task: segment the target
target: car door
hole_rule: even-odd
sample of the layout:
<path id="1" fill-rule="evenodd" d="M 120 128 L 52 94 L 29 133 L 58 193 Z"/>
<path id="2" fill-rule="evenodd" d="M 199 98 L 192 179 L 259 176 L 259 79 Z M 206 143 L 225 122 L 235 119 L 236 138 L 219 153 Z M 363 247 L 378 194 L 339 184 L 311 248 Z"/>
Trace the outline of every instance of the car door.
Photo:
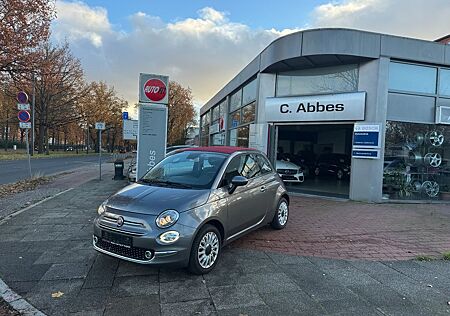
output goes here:
<path id="1" fill-rule="evenodd" d="M 232 159 L 227 167 L 224 176 L 224 185 L 230 185 L 232 178 L 237 175 L 245 176 L 249 181 L 247 185 L 238 187 L 233 193 L 229 195 L 227 200 L 228 206 L 228 220 L 229 236 L 236 235 L 250 227 L 255 225 L 263 219 L 267 208 L 265 202 L 262 198 L 264 189 L 262 191 L 263 183 L 260 176 L 261 170 L 254 156 L 249 154 L 242 154 Z"/>
<path id="2" fill-rule="evenodd" d="M 260 169 L 260 179 L 261 183 L 260 192 L 261 192 L 260 197 L 264 202 L 267 214 L 271 213 L 273 207 L 279 185 L 279 180 L 274 169 L 271 165 L 267 158 L 261 154 L 256 154 L 256 159 L 259 165 Z"/>

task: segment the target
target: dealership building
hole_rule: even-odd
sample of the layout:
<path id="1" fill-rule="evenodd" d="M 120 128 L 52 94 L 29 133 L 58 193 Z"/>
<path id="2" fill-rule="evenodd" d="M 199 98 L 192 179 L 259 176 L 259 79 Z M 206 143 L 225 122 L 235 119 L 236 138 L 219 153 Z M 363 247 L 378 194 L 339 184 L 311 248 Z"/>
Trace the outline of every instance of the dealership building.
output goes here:
<path id="1" fill-rule="evenodd" d="M 313 29 L 294 33 L 275 40 L 268 46 L 201 108 L 200 141 L 203 146 L 225 145 L 257 148 L 267 153 L 274 164 L 283 165 L 280 161 L 289 162 L 299 167 L 304 175 L 303 182 L 291 183 L 287 186 L 290 191 L 325 196 L 347 197 L 353 200 L 376 202 L 401 200 L 432 201 L 450 200 L 450 44 L 441 43 L 347 29 Z M 290 180 L 292 171 L 285 168 L 280 172 L 284 179 Z"/>

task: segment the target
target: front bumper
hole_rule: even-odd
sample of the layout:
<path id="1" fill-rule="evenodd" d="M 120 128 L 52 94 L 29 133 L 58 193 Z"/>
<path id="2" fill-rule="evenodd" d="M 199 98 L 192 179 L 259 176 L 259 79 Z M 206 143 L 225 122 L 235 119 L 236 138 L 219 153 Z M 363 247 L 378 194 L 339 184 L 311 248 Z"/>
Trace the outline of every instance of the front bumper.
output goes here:
<path id="1" fill-rule="evenodd" d="M 301 183 L 304 182 L 305 178 L 303 172 L 298 172 L 294 174 L 287 174 L 279 173 L 280 178 L 285 182 Z"/>
<path id="2" fill-rule="evenodd" d="M 190 251 L 195 229 L 178 223 L 167 229 L 151 228 L 149 224 L 145 223 L 146 228 L 144 233 L 138 234 L 132 231 L 126 231 L 125 224 L 122 230 L 111 227 L 105 227 L 100 216 L 94 221 L 93 244 L 94 249 L 101 253 L 124 260 L 136 263 L 150 265 L 163 265 L 167 264 L 183 266 L 187 266 L 189 262 Z M 180 232 L 180 238 L 175 242 L 171 244 L 162 244 L 158 239 L 160 234 L 169 230 L 174 230 Z M 117 237 L 121 240 L 126 240 L 126 243 L 116 240 L 112 241 L 110 237 L 104 238 L 112 235 Z"/>

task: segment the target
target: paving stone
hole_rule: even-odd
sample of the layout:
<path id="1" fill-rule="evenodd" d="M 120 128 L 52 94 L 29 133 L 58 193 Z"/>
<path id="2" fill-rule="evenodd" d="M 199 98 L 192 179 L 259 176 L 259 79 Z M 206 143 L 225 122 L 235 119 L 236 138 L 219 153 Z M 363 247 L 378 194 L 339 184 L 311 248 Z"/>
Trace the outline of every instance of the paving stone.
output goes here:
<path id="1" fill-rule="evenodd" d="M 110 293 L 107 289 L 103 289 L 100 291 L 97 289 L 81 289 L 73 300 L 71 300 L 70 312 L 83 312 L 96 311 L 104 309 L 107 301 L 110 297 Z"/>
<path id="2" fill-rule="evenodd" d="M 296 291 L 300 290 L 299 286 L 289 278 L 286 274 L 282 273 L 264 273 L 260 274 L 253 274 L 245 275 L 239 279 L 239 282 L 245 284 L 252 284 L 256 289 L 260 293 L 287 292 Z"/>
<path id="3" fill-rule="evenodd" d="M 241 284 L 239 285 L 235 285 L 214 287 L 210 287 L 209 290 L 214 303 L 218 311 L 219 310 L 241 308 L 249 307 L 254 306 L 265 305 L 264 301 L 261 298 L 255 289 L 253 285 L 249 284 Z"/>
<path id="4" fill-rule="evenodd" d="M 21 295 L 24 295 L 29 292 L 37 285 L 38 281 L 17 281 L 13 282 L 8 282 L 8 286 L 12 289 L 17 293 Z"/>
<path id="5" fill-rule="evenodd" d="M 375 284 L 379 284 L 379 281 L 378 281 L 367 274 L 353 267 L 349 267 L 347 268 L 330 270 L 326 270 L 330 276 L 342 285 L 346 286 L 361 285 Z"/>
<path id="6" fill-rule="evenodd" d="M 24 297 L 27 301 L 38 309 L 44 311 L 48 314 L 52 315 L 65 314 L 69 313 L 73 303 L 72 303 L 81 289 L 83 282 L 82 280 L 57 280 L 55 281 L 40 281 L 32 292 L 27 293 Z M 63 292 L 62 296 L 58 298 L 53 298 L 51 293 L 56 293 L 59 292 Z"/>
<path id="7" fill-rule="evenodd" d="M 284 253 L 266 252 L 267 255 L 277 264 L 308 264 L 311 262 L 305 257 L 301 257 L 299 256 L 286 254 Z"/>
<path id="8" fill-rule="evenodd" d="M 321 315 L 325 313 L 325 310 L 315 301 L 311 297 L 301 290 L 293 292 L 283 292 L 261 293 L 260 295 L 266 304 L 278 315 Z"/>
<path id="9" fill-rule="evenodd" d="M 111 295 L 119 297 L 134 296 L 144 296 L 154 294 L 159 294 L 159 287 L 158 276 L 136 276 L 134 277 L 115 277 Z"/>
<path id="10" fill-rule="evenodd" d="M 128 276 L 149 275 L 158 275 L 159 273 L 158 268 L 153 267 L 146 265 L 138 264 L 121 260 L 119 263 L 119 266 L 116 275 L 119 276 Z"/>
<path id="11" fill-rule="evenodd" d="M 190 274 L 186 269 L 164 268 L 160 268 L 159 273 L 160 282 L 165 283 L 163 282 L 184 281 L 201 281 L 203 277 L 196 275 Z"/>
<path id="12" fill-rule="evenodd" d="M 70 250 L 54 251 L 53 250 L 44 252 L 34 263 L 37 264 L 46 264 L 63 263 L 86 262 L 93 261 L 96 255 L 93 249 L 78 250 L 74 250 L 68 249 Z"/>
<path id="13" fill-rule="evenodd" d="M 268 306 L 264 305 L 259 305 L 257 306 L 252 306 L 229 309 L 226 309 L 220 310 L 216 313 L 220 316 L 242 316 L 244 315 L 251 316 L 255 315 L 260 316 L 269 316 L 282 315 L 277 312 L 270 309 Z"/>
<path id="14" fill-rule="evenodd" d="M 216 313 L 213 302 L 210 300 L 195 300 L 191 301 L 165 304 L 161 304 L 161 316 L 174 316 L 197 315 L 216 315 Z"/>
<path id="15" fill-rule="evenodd" d="M 40 265 L 33 265 L 27 264 L 23 265 L 19 265 L 0 265 L 0 277 L 4 279 L 6 282 L 19 281 L 39 281 L 42 277 L 49 269 L 50 265 L 46 264 Z"/>
<path id="16" fill-rule="evenodd" d="M 42 278 L 42 280 L 47 280 L 68 279 L 85 278 L 88 274 L 89 270 L 91 267 L 92 263 L 64 263 L 60 264 L 53 264 L 48 270 Z"/>
<path id="17" fill-rule="evenodd" d="M 166 303 L 187 301 L 205 299 L 211 297 L 206 286 L 202 279 L 196 279 L 194 280 L 189 280 L 160 283 L 160 293 L 161 303 Z"/>
<path id="18" fill-rule="evenodd" d="M 353 286 L 349 287 L 349 289 L 363 299 L 378 307 L 383 306 L 405 306 L 409 306 L 413 305 L 413 303 L 400 294 L 389 287 L 385 285 L 381 284 L 372 284 L 368 285 L 363 285 Z"/>
<path id="19" fill-rule="evenodd" d="M 137 296 L 120 298 L 115 298 L 108 303 L 106 307 L 104 315 L 113 316 L 136 315 L 149 315 L 156 316 L 160 315 L 160 307 L 158 301 L 158 295 L 152 295 L 141 297 Z"/>

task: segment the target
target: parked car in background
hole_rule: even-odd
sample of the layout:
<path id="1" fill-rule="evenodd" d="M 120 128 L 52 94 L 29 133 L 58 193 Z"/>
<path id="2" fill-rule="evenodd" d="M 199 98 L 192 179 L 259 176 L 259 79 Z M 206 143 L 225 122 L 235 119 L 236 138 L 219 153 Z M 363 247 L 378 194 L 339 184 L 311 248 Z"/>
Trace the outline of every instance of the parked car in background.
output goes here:
<path id="1" fill-rule="evenodd" d="M 284 182 L 300 183 L 304 182 L 305 177 L 303 171 L 301 167 L 293 163 L 293 162 L 281 160 L 277 160 L 276 163 L 276 168 L 277 172 L 281 178 Z"/>
<path id="2" fill-rule="evenodd" d="M 350 177 L 350 157 L 344 154 L 330 153 L 320 155 L 317 161 L 314 170 L 314 174 L 317 176 L 328 175 L 335 176 L 339 180 Z"/>
<path id="3" fill-rule="evenodd" d="M 129 185 L 110 197 L 99 206 L 97 217 L 94 221 L 93 246 L 99 252 L 136 263 L 160 265 L 165 264 L 176 264 L 188 267 L 193 274 L 205 274 L 212 270 L 216 265 L 223 246 L 253 230 L 270 223 L 274 229 L 282 229 L 287 225 L 289 214 L 289 197 L 283 183 L 265 155 L 260 151 L 236 147 L 212 146 L 213 147 L 190 148 L 169 156 L 164 159 L 144 175 L 137 183 Z"/>

